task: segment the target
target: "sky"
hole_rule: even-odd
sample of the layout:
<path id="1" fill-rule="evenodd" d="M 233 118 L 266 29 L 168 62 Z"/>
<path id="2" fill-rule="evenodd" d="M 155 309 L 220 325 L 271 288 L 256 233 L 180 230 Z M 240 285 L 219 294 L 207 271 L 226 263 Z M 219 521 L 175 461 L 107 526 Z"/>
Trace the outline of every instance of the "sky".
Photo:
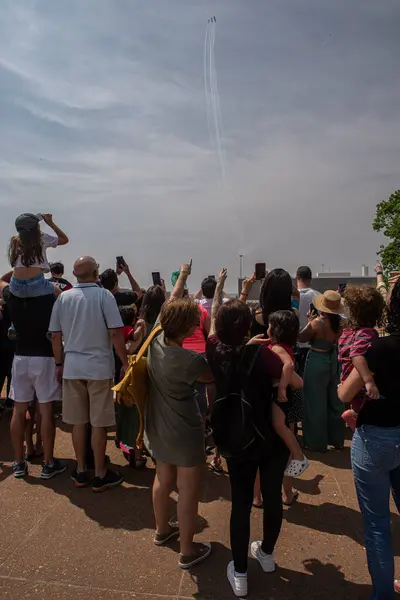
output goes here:
<path id="1" fill-rule="evenodd" d="M 2 0 L 0 27 L 0 232 L 3 250 L 0 254 L 0 270 L 7 270 L 6 247 L 14 229 L 14 218 L 21 212 L 49 212 L 70 237 L 69 245 L 49 252 L 49 260 L 62 260 L 69 275 L 76 257 L 93 254 L 103 269 L 114 266 L 116 255 L 123 255 L 143 287 L 151 283 L 151 271 L 159 271 L 168 280 L 171 272 L 193 257 L 192 287 L 197 287 L 203 277 L 228 267 L 228 290 L 236 290 L 240 254 L 244 255 L 244 272 L 249 275 L 255 262 L 267 262 L 268 268 L 283 267 L 293 273 L 300 264 L 309 264 L 314 270 L 349 271 L 360 275 L 363 262 L 373 267 L 382 238 L 371 227 L 376 204 L 400 186 L 400 83 L 398 63 L 400 47 L 400 5 L 398 0 L 151 0 Z M 221 136 L 226 168 L 224 184 L 218 157 L 208 131 L 203 70 L 204 41 L 208 17 L 216 16 L 215 62 L 221 111 Z"/>

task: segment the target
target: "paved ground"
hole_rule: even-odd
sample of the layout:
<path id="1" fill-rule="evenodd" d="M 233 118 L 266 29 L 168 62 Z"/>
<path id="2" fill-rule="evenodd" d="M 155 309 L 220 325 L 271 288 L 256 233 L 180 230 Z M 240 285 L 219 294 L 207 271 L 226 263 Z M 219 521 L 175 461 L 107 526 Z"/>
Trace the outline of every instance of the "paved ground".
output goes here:
<path id="1" fill-rule="evenodd" d="M 62 475 L 46 483 L 39 481 L 40 466 L 33 466 L 26 481 L 16 480 L 11 476 L 11 452 L 8 431 L 8 419 L 5 415 L 0 426 L 0 598 L 15 599 L 73 600 L 184 599 L 224 599 L 233 597 L 225 576 L 226 565 L 230 559 L 229 540 L 229 485 L 226 475 L 219 476 L 207 471 L 200 511 L 202 517 L 199 538 L 213 542 L 213 557 L 188 574 L 177 568 L 178 546 L 157 549 L 152 543 L 154 524 L 150 492 L 154 472 L 151 468 L 143 472 L 135 472 L 125 465 L 123 457 L 110 440 L 108 450 L 114 464 L 120 465 L 127 482 L 121 488 L 95 496 L 90 489 L 76 490 L 67 476 Z M 292 600 L 311 599 L 348 600 L 368 599 L 370 590 L 361 533 L 361 525 L 349 465 L 349 448 L 343 451 L 313 456 L 312 465 L 297 486 L 301 494 L 298 504 L 285 510 L 283 529 L 277 548 L 278 571 L 272 575 L 264 575 L 253 558 L 249 562 L 250 597 L 255 600 Z M 57 456 L 72 463 L 72 450 L 69 433 L 57 429 Z M 261 513 L 255 510 L 252 520 L 252 539 L 259 539 Z M 395 555 L 400 553 L 399 517 L 393 515 Z"/>

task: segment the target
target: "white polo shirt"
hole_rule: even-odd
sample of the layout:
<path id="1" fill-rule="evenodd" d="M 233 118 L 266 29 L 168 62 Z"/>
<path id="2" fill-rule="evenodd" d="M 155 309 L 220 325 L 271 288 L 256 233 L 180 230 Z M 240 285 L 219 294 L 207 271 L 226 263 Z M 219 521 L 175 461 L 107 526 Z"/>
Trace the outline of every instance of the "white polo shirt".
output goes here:
<path id="1" fill-rule="evenodd" d="M 54 305 L 49 328 L 49 332 L 59 332 L 63 334 L 65 356 L 63 378 L 68 379 L 101 380 L 113 378 L 115 369 L 112 344 L 108 330 L 122 328 L 123 324 L 114 296 L 107 290 L 94 283 L 76 284 L 72 289 L 62 293 L 57 299 Z"/>

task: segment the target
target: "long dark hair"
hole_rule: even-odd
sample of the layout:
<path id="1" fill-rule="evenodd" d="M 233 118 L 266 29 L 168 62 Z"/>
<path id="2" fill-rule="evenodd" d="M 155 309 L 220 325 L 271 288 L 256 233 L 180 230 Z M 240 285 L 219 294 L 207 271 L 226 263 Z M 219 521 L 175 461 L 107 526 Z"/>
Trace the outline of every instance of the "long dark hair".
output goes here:
<path id="1" fill-rule="evenodd" d="M 261 306 L 264 325 L 268 327 L 269 315 L 272 313 L 282 310 L 291 310 L 292 280 L 289 273 L 283 269 L 278 268 L 271 271 L 267 276 L 262 285 L 260 293 L 260 306 Z"/>
<path id="2" fill-rule="evenodd" d="M 156 285 L 150 287 L 144 295 L 143 300 L 140 311 L 140 317 L 147 323 L 151 324 L 155 322 L 160 312 L 162 307 L 166 300 L 165 293 L 161 286 Z"/>
<path id="3" fill-rule="evenodd" d="M 26 267 L 31 267 L 37 260 L 40 264 L 43 260 L 42 234 L 39 225 L 37 227 L 31 230 L 27 231 L 24 230 L 20 231 L 18 235 L 11 238 L 8 250 L 8 256 L 10 264 L 13 268 L 19 256 L 21 256 L 22 265 Z"/>
<path id="4" fill-rule="evenodd" d="M 326 313 L 321 312 L 322 315 L 329 321 L 330 327 L 333 333 L 337 333 L 340 331 L 342 318 L 341 317 L 341 316 L 336 314 Z"/>
<path id="5" fill-rule="evenodd" d="M 248 338 L 252 318 L 252 314 L 248 305 L 236 299 L 232 299 L 222 305 L 217 314 L 215 324 L 216 335 L 218 342 L 215 346 L 211 344 L 207 352 L 207 356 L 212 370 L 217 382 L 223 381 L 225 383 L 239 376 L 242 353 Z"/>
<path id="6" fill-rule="evenodd" d="M 386 328 L 388 333 L 400 333 L 400 280 L 398 280 L 395 285 L 392 291 L 390 298 L 389 304 L 387 310 L 387 326 Z"/>

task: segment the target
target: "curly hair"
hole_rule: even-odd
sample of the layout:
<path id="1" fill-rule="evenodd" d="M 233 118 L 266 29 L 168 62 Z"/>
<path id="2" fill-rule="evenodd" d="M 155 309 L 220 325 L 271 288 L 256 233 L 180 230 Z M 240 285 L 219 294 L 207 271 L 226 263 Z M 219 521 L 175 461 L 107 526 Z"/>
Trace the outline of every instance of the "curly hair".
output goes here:
<path id="1" fill-rule="evenodd" d="M 388 333 L 400 333 L 400 280 L 398 280 L 395 285 L 392 291 L 387 309 L 387 324 L 386 329 Z"/>
<path id="2" fill-rule="evenodd" d="M 270 336 L 279 344 L 284 344 L 289 346 L 293 346 L 296 344 L 299 334 L 299 320 L 294 311 L 281 310 L 283 311 L 277 311 L 269 316 Z"/>
<path id="3" fill-rule="evenodd" d="M 367 328 L 373 328 L 381 324 L 385 305 L 384 299 L 378 290 L 371 286 L 348 286 L 344 293 L 344 297 L 345 303 L 349 311 L 349 326 L 354 329 Z"/>
<path id="4" fill-rule="evenodd" d="M 14 267 L 19 255 L 21 258 L 21 262 L 23 266 L 28 267 L 32 266 L 37 261 L 42 264 L 43 258 L 42 236 L 39 224 L 37 227 L 30 231 L 21 230 L 18 235 L 14 236 L 11 238 L 8 250 L 8 256 L 11 267 Z"/>
<path id="5" fill-rule="evenodd" d="M 189 332 L 196 326 L 200 324 L 200 313 L 198 304 L 194 300 L 178 298 L 165 303 L 162 308 L 160 314 L 160 323 L 164 331 L 166 337 L 172 340 L 175 340 L 187 337 Z"/>

